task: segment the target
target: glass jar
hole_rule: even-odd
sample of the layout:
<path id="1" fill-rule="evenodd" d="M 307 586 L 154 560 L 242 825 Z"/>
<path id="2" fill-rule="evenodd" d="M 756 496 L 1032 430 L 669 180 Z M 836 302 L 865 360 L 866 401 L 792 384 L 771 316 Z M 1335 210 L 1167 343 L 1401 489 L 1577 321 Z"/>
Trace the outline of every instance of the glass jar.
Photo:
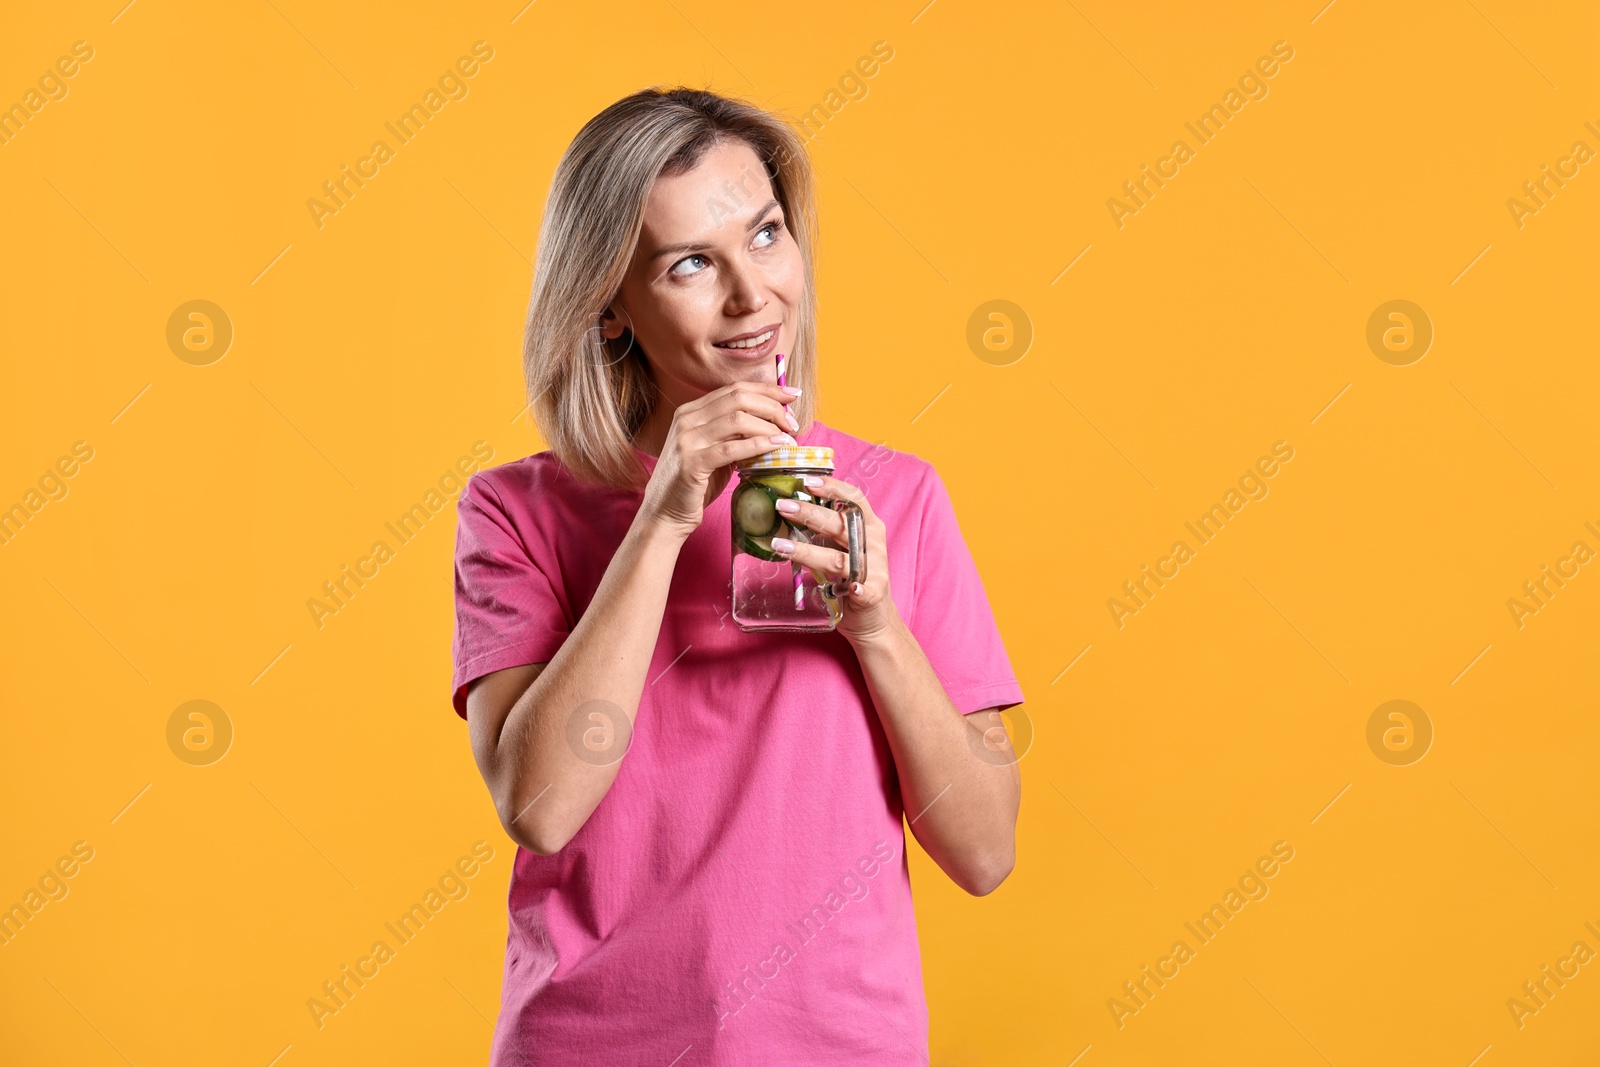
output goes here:
<path id="1" fill-rule="evenodd" d="M 804 487 L 804 476 L 833 474 L 833 449 L 820 446 L 785 446 L 734 465 L 738 480 L 731 500 L 732 534 L 732 619 L 744 632 L 827 632 L 835 629 L 843 612 L 837 598 L 851 583 L 866 580 L 864 513 L 853 501 L 823 501 Z M 832 542 L 793 522 L 775 508 L 778 500 L 787 498 L 830 507 L 844 515 L 849 561 L 847 577 L 835 584 L 826 573 L 774 554 L 770 544 L 773 537 L 783 537 L 801 544 L 817 543 L 835 547 Z"/>

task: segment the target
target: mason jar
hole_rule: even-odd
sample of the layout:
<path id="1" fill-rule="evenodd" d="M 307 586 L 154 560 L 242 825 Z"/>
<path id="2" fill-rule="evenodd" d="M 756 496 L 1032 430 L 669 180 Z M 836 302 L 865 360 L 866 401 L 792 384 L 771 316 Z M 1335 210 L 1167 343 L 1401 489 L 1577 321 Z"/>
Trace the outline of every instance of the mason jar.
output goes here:
<path id="1" fill-rule="evenodd" d="M 743 632 L 826 632 L 835 629 L 843 612 L 837 597 L 853 583 L 866 580 L 864 514 L 854 501 L 823 501 L 805 488 L 803 478 L 808 475 L 830 476 L 834 470 L 833 449 L 821 446 L 785 446 L 733 465 L 738 479 L 731 501 L 732 531 L 732 618 Z M 832 542 L 795 523 L 776 509 L 777 501 L 785 498 L 831 507 L 844 515 L 850 567 L 844 580 L 834 584 L 825 573 L 772 553 L 771 540 L 781 536 L 800 544 L 822 543 L 835 548 Z"/>

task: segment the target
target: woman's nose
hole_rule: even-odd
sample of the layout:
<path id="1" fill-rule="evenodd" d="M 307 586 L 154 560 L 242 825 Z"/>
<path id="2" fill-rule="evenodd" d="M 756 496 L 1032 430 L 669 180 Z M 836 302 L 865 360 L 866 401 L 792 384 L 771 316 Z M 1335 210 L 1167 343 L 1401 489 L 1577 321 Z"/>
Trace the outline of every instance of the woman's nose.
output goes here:
<path id="1" fill-rule="evenodd" d="M 760 310 L 768 302 L 764 292 L 764 284 L 759 270 L 753 265 L 747 264 L 727 272 L 723 275 L 729 279 L 728 303 L 727 312 L 730 317 L 741 315 Z"/>

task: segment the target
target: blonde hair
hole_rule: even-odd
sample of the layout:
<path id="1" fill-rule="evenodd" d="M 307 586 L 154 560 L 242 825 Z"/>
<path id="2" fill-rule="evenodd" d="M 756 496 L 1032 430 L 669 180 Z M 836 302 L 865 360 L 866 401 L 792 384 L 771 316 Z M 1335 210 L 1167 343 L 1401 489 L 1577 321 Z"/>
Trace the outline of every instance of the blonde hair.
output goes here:
<path id="1" fill-rule="evenodd" d="M 556 168 L 542 223 L 525 334 L 523 367 L 534 419 L 554 455 L 583 481 L 625 488 L 642 488 L 648 476 L 633 449 L 633 437 L 660 397 L 652 372 L 629 327 L 615 340 L 601 337 L 598 317 L 615 298 L 637 247 L 648 197 L 656 178 L 693 170 L 712 146 L 729 139 L 749 144 L 763 164 L 803 260 L 805 288 L 787 368 L 787 381 L 805 391 L 790 407 L 803 431 L 811 424 L 816 398 L 814 261 L 816 225 L 812 169 L 800 138 L 784 120 L 745 102 L 697 89 L 651 87 L 618 100 L 590 119 L 573 140 Z"/>

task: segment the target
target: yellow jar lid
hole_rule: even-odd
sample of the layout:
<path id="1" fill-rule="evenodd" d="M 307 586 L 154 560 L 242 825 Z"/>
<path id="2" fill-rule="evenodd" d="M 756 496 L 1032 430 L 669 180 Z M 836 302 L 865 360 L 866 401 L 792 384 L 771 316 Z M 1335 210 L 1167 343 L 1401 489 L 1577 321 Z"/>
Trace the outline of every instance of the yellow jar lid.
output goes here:
<path id="1" fill-rule="evenodd" d="M 737 461 L 731 465 L 737 470 L 785 468 L 824 468 L 831 471 L 834 467 L 833 448 L 825 446 L 784 446 L 747 460 Z"/>

